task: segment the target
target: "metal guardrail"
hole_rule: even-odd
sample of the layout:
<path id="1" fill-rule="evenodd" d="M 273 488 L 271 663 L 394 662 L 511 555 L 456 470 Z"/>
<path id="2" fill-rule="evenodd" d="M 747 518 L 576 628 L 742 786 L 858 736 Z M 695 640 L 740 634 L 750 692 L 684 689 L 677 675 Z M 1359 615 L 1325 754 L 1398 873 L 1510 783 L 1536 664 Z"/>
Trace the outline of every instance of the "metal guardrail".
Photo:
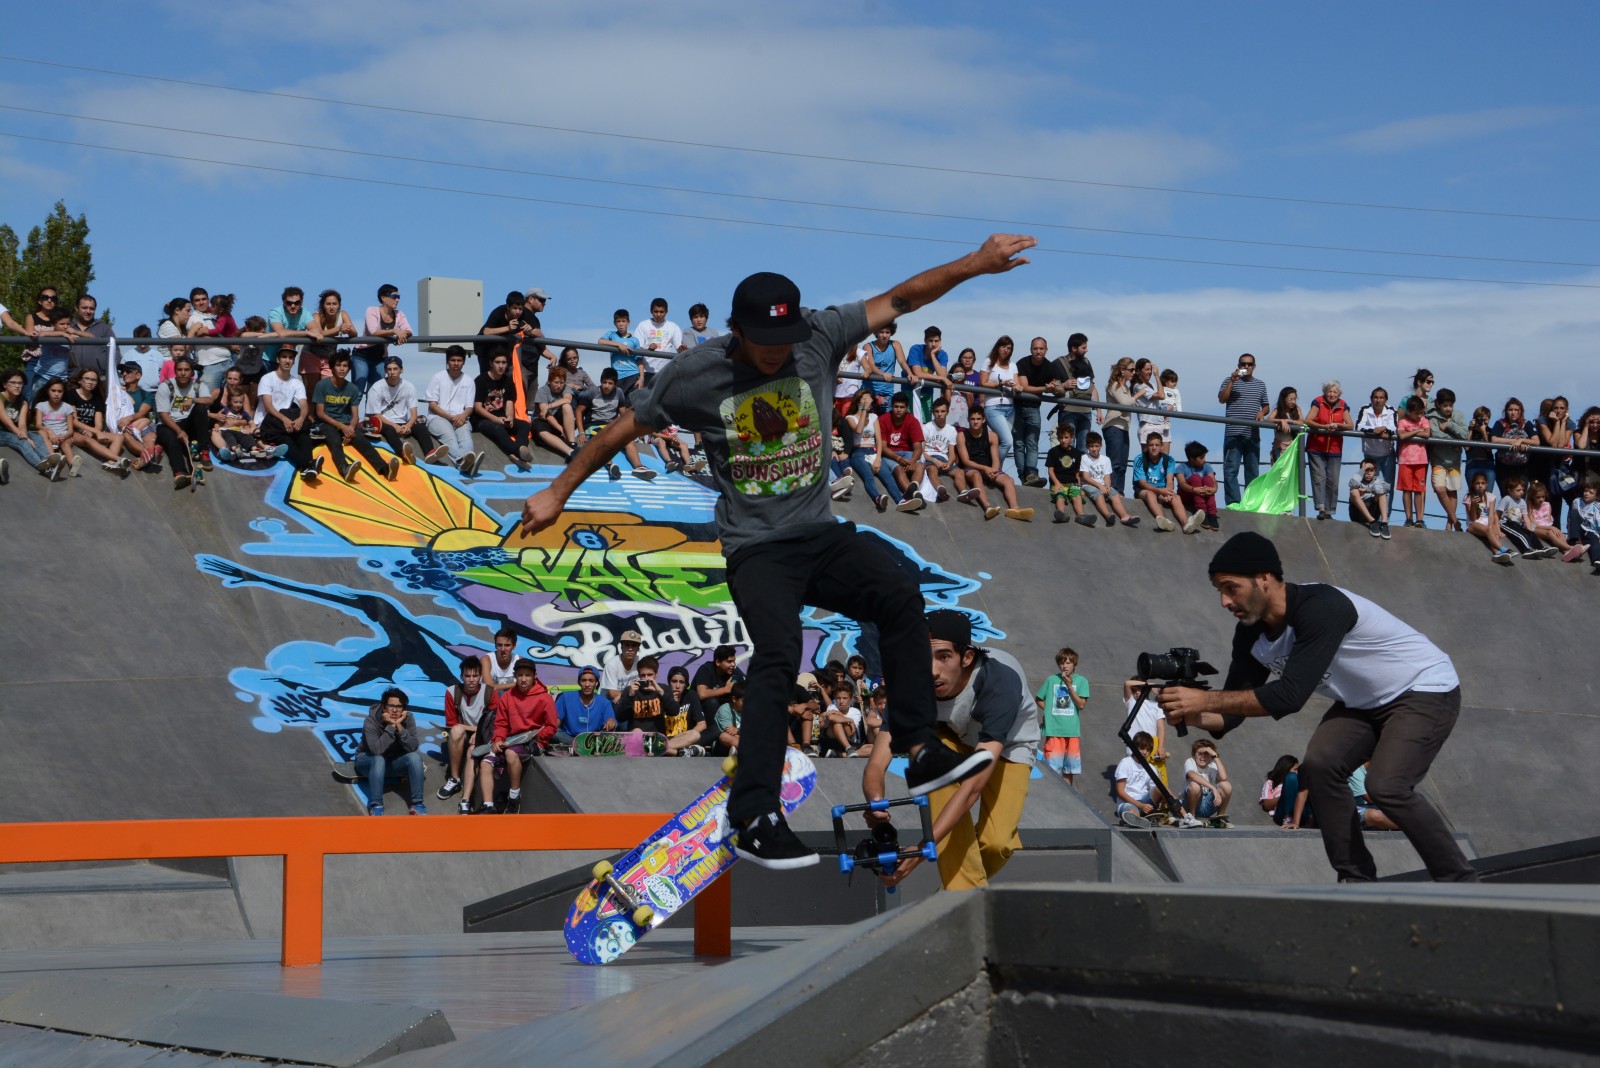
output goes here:
<path id="1" fill-rule="evenodd" d="M 274 345 L 287 342 L 335 344 L 340 348 L 375 345 L 396 346 L 388 337 L 362 336 L 317 339 L 305 334 L 286 334 L 241 340 L 237 338 L 113 338 L 118 346 L 216 346 L 235 347 L 243 343 Z M 572 348 L 618 355 L 617 347 L 605 343 L 558 338 L 471 334 L 412 336 L 405 345 L 468 344 L 490 342 L 510 346 L 520 342 L 556 349 Z M 1199 412 L 1179 411 L 1169 412 L 1142 406 L 1117 404 L 1112 402 L 1068 399 L 1068 403 L 1094 410 L 1117 412 L 1164 418 L 1276 431 L 1277 422 L 1236 418 Z M 1565 449 L 1536 445 L 1525 446 L 1462 440 L 1459 446 L 1495 450 L 1521 449 L 1525 451 L 1563 456 L 1588 455 L 1600 458 L 1600 450 Z M 909 388 L 925 385 L 924 381 L 875 373 L 841 372 L 836 377 L 864 381 L 886 381 Z M 1015 399 L 1016 393 L 990 387 L 962 384 L 959 391 L 984 396 L 1000 396 Z M 51 339 L 50 344 L 85 347 L 104 347 L 107 339 L 92 338 L 86 339 Z M 0 346 L 37 344 L 36 339 L 15 335 L 0 336 Z M 673 359 L 678 353 L 629 350 L 634 358 Z M 1376 437 L 1356 430 L 1314 431 L 1349 438 Z M 1045 396 L 1042 405 L 1054 405 L 1065 398 Z"/>
<path id="2" fill-rule="evenodd" d="M 56 822 L 0 825 L 0 864 L 254 856 L 281 856 L 284 860 L 281 964 L 286 968 L 321 963 L 323 936 L 324 857 L 340 855 L 631 849 L 671 817 L 664 814 L 525 814 L 492 820 L 346 816 Z M 695 898 L 694 949 L 699 956 L 731 955 L 731 889 L 726 872 Z"/>

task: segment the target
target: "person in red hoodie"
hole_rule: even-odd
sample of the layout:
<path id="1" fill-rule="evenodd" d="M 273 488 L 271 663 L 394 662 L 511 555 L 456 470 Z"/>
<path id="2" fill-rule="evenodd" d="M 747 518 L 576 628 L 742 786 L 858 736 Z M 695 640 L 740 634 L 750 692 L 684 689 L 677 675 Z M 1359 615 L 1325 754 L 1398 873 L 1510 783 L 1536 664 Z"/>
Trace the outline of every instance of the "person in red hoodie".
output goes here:
<path id="1" fill-rule="evenodd" d="M 479 813 L 494 813 L 494 779 L 503 767 L 509 775 L 510 788 L 505 812 L 517 812 L 520 806 L 520 790 L 524 760 L 543 753 L 557 730 L 558 722 L 554 702 L 547 688 L 538 680 L 536 662 L 520 658 L 514 666 L 515 685 L 494 698 L 494 710 L 491 755 L 481 763 L 479 781 L 481 801 Z M 533 737 L 516 744 L 507 744 L 509 739 L 531 732 Z"/>

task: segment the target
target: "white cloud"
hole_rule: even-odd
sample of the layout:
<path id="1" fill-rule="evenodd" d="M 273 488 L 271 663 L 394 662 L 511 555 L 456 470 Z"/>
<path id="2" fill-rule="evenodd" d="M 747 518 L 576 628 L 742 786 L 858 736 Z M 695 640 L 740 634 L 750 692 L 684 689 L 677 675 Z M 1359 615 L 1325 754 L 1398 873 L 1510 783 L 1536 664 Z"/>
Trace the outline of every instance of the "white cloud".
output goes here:
<path id="1" fill-rule="evenodd" d="M 455 4 L 328 5 L 299 0 L 269 5 L 252 0 L 229 8 L 228 39 L 303 41 L 309 62 L 283 67 L 300 75 L 284 83 L 227 72 L 228 46 L 213 49 L 186 76 L 443 113 L 486 116 L 579 129 L 995 172 L 1039 174 L 1169 186 L 1232 167 L 1231 155 L 1202 136 L 1149 124 L 1127 128 L 1068 120 L 1098 93 L 1077 88 L 1056 65 L 1030 64 L 981 27 L 944 28 L 861 15 L 825 25 L 811 16 L 692 2 L 663 21 L 657 7 L 623 1 L 584 13 L 465 0 Z M 1138 208 L 1148 220 L 1154 203 L 1149 194 L 742 153 L 336 107 L 172 85 L 103 82 L 73 103 L 85 113 L 294 141 L 684 185 L 706 185 L 771 196 L 885 204 L 897 208 L 983 215 L 1040 211 L 1093 224 Z M 126 131 L 108 139 L 106 127 L 89 125 L 101 141 L 196 155 L 367 174 L 381 165 L 293 150 Z M 577 199 L 631 202 L 617 189 L 429 170 L 419 180 Z M 673 197 L 672 207 L 713 215 L 779 210 L 802 222 L 816 218 L 798 209 L 766 209 L 695 197 Z M 206 33 L 203 6 L 175 0 L 168 13 Z M 833 224 L 867 228 L 872 215 L 828 215 Z M 217 182 L 215 168 L 188 167 L 185 177 Z M 339 64 L 315 73 L 336 42 Z"/>
<path id="2" fill-rule="evenodd" d="M 1562 122 L 1574 113 L 1569 109 L 1550 107 L 1516 107 L 1414 117 L 1395 121 L 1342 136 L 1334 142 L 1336 147 L 1367 154 L 1384 154 L 1436 147 L 1512 131 Z"/>

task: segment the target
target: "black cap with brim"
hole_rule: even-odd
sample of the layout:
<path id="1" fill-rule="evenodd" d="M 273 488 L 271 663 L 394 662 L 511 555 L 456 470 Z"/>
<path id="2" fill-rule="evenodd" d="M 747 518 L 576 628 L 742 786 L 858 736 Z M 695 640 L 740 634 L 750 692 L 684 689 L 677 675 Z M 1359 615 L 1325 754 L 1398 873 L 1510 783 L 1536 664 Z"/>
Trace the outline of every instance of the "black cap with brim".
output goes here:
<path id="1" fill-rule="evenodd" d="M 812 335 L 811 326 L 802 314 L 798 286 L 785 276 L 771 272 L 759 272 L 748 277 L 739 284 L 733 295 L 730 318 L 745 339 L 754 344 L 767 345 L 780 345 L 804 342 Z"/>
<path id="2" fill-rule="evenodd" d="M 947 641 L 959 652 L 972 647 L 972 626 L 970 618 L 964 613 L 950 609 L 939 609 L 926 614 L 926 621 L 931 639 Z"/>

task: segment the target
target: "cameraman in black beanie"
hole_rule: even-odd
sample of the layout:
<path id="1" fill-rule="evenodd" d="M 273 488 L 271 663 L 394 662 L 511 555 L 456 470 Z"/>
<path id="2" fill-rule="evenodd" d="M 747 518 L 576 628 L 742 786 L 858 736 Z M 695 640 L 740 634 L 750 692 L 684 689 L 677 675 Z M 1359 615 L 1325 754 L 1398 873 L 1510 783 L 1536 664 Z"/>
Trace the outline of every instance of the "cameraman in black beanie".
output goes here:
<path id="1" fill-rule="evenodd" d="M 1368 759 L 1368 794 L 1406 835 L 1436 881 L 1476 881 L 1477 877 L 1437 810 L 1415 790 L 1453 728 L 1460 710 L 1459 681 L 1450 658 L 1428 639 L 1373 602 L 1331 584 L 1285 584 L 1281 561 L 1272 541 L 1251 531 L 1230 537 L 1210 562 L 1210 577 L 1224 607 L 1238 619 L 1226 681 L 1221 691 L 1167 687 L 1156 696 L 1170 723 L 1197 725 L 1219 738 L 1251 716 L 1281 718 L 1299 711 L 1316 690 L 1334 701 L 1313 734 L 1301 765 L 1327 854 L 1341 882 L 1375 880 L 1376 864 L 1362 841 L 1354 800 L 1346 780 Z"/>

